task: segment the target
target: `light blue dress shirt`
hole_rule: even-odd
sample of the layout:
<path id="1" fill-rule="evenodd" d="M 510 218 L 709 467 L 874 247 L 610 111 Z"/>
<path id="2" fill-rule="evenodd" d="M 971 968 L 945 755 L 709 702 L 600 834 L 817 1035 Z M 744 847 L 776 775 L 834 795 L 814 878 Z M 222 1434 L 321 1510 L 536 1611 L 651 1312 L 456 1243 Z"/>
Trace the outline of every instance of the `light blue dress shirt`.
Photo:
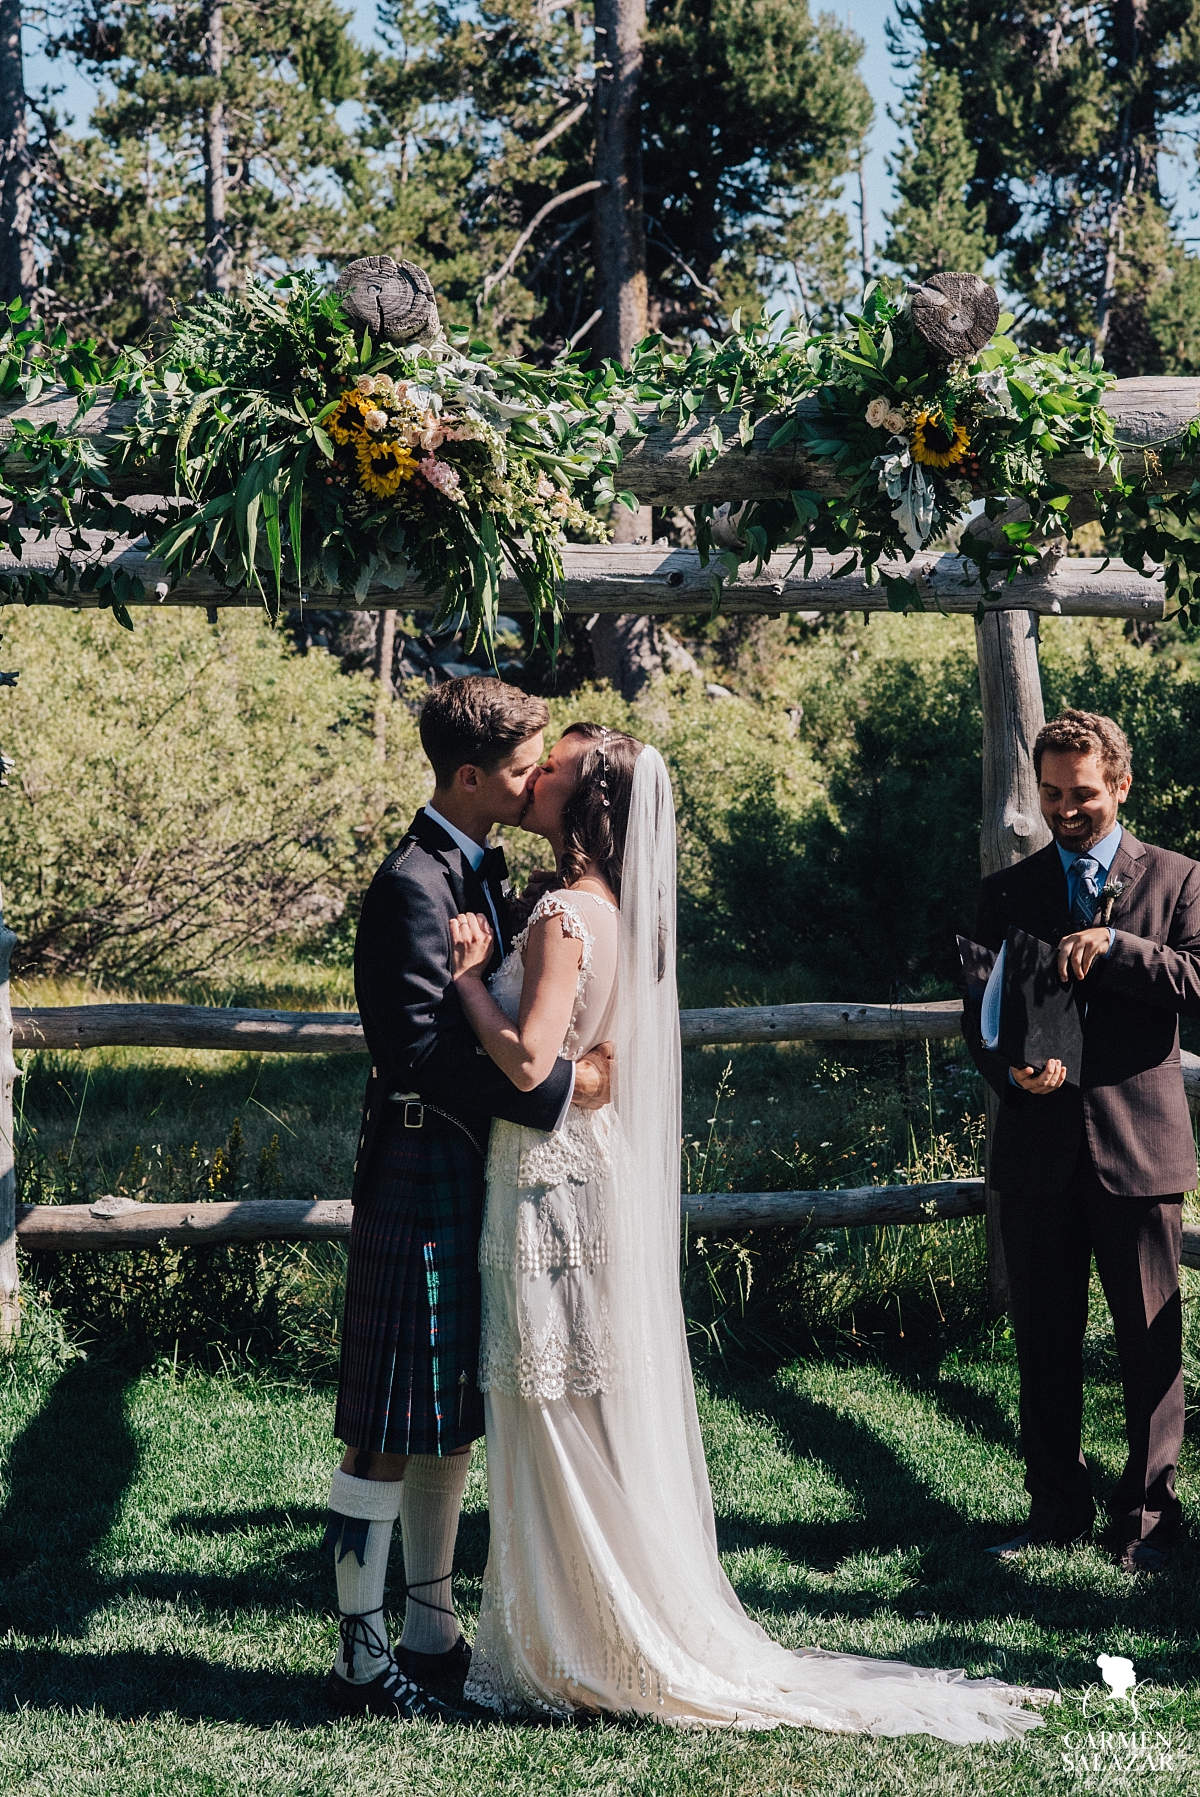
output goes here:
<path id="1" fill-rule="evenodd" d="M 1103 877 L 1100 883 L 1102 890 L 1123 836 L 1123 827 L 1118 823 L 1106 836 L 1086 851 L 1069 850 L 1055 843 L 1067 878 L 1069 904 L 1073 905 L 1079 881 L 1078 876 L 1072 874 L 1071 870 L 1076 860 L 1085 855 L 1098 863 Z M 1115 938 L 1115 930 L 1109 925 L 1109 951 Z"/>

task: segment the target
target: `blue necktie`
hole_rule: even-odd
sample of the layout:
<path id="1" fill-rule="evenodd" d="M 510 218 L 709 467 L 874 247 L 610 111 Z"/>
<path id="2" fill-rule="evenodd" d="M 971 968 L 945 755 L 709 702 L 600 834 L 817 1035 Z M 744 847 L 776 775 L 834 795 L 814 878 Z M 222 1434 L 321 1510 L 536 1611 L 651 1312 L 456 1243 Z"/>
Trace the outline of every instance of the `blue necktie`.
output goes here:
<path id="1" fill-rule="evenodd" d="M 1090 856 L 1079 856 L 1071 865 L 1070 872 L 1075 878 L 1075 890 L 1071 908 L 1072 920 L 1081 927 L 1086 928 L 1092 924 L 1099 898 L 1101 883 L 1101 871 L 1099 862 Z"/>

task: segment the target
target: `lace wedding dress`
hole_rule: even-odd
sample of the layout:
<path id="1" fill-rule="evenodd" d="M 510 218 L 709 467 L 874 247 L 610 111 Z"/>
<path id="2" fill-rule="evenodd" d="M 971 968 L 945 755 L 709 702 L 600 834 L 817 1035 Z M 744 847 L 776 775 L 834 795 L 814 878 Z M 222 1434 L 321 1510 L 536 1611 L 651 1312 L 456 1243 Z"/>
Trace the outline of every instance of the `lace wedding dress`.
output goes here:
<path id="1" fill-rule="evenodd" d="M 637 758 L 619 914 L 595 896 L 567 889 L 544 896 L 529 920 L 554 919 L 583 946 L 575 1008 L 562 1052 L 574 1059 L 600 1040 L 614 1039 L 617 1052 L 614 1104 L 595 1114 L 572 1108 L 563 1128 L 550 1136 L 501 1121 L 493 1123 L 480 1260 L 484 1288 L 480 1383 L 485 1394 L 491 1543 L 467 1697 L 511 1717 L 565 1717 L 582 1712 L 638 1713 L 677 1723 L 766 1728 L 786 1724 L 889 1735 L 924 1732 L 955 1742 L 1010 1741 L 1041 1722 L 1025 1705 L 1036 1694 L 959 1673 L 777 1645 L 745 1614 L 720 1565 L 678 1287 L 680 1095 L 678 1016 L 674 966 L 674 821 L 668 776 L 660 757 L 648 747 Z M 492 993 L 511 1018 L 519 1013 L 524 935 L 493 978 Z"/>

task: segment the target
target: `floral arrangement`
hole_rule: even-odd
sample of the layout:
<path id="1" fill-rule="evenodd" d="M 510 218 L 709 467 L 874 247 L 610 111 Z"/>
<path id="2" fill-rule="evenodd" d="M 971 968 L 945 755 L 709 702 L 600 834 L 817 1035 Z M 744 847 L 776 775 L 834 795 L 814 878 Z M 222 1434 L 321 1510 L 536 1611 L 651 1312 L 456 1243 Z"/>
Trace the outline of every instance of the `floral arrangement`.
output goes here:
<path id="1" fill-rule="evenodd" d="M 86 588 L 126 623 L 138 576 L 105 559 L 120 533 L 140 534 L 174 581 L 205 567 L 230 589 L 257 591 L 273 610 L 293 594 L 398 590 L 413 573 L 438 597 L 437 624 L 452 620 L 491 641 L 506 564 L 523 582 L 538 628 L 561 623 L 561 549 L 568 539 L 604 540 L 608 508 L 635 500 L 613 487 L 624 445 L 653 429 L 682 429 L 711 411 L 691 461 L 693 474 L 752 444 L 761 421 L 772 423 L 771 447 L 793 442 L 804 451 L 813 485 L 747 504 L 736 519 L 740 550 L 716 547 L 711 503 L 694 507 L 700 552 L 713 563 L 716 604 L 722 579 L 788 545 L 809 570 L 814 552 L 829 551 L 883 584 L 893 609 L 921 608 L 919 586 L 895 566 L 956 527 L 963 555 L 986 600 L 992 575 L 1013 572 L 1036 557 L 1039 531 L 1070 531 L 1069 494 L 1054 478 L 1061 456 L 1088 457 L 1114 478 L 1096 502 L 1131 566 L 1159 565 L 1184 617 L 1200 623 L 1200 533 L 1192 530 L 1200 484 L 1163 499 L 1148 478 L 1200 449 L 1200 423 L 1146 459 L 1142 479 L 1125 478 L 1103 398 L 1113 379 L 1089 353 L 1023 353 L 983 283 L 991 314 L 952 354 L 922 323 L 933 290 L 873 284 L 846 332 L 816 334 L 733 323 L 728 338 L 677 347 L 654 335 L 634 349 L 630 368 L 584 369 L 582 355 L 561 356 L 544 370 L 493 353 L 461 332 L 402 346 L 357 330 L 336 294 L 306 274 L 210 298 L 176 320 L 156 354 L 129 350 L 103 370 L 94 345 L 48 336 L 16 301 L 0 317 L 0 399 L 63 383 L 78 401 L 66 430 L 17 418 L 0 457 L 0 498 L 9 501 L 7 541 L 18 559 L 31 529 L 58 544 L 57 569 L 5 576 L 14 596 L 46 599 Z M 133 402 L 107 460 L 79 427 L 100 399 Z M 970 527 L 979 499 L 990 519 L 1005 508 L 998 494 L 1027 500 L 1029 519 L 1002 522 L 1002 547 Z M 151 521 L 115 500 L 108 481 L 116 475 L 168 496 Z"/>
<path id="2" fill-rule="evenodd" d="M 77 428 L 102 391 L 93 347 L 48 343 L 10 307 L 12 386 L 35 398 L 48 376 L 61 379 L 90 357 L 75 381 L 80 410 L 66 434 L 21 425 L 0 474 L 0 492 L 12 502 L 8 544 L 20 556 L 22 525 L 58 535 L 60 564 L 52 577 L 30 571 L 9 582 L 25 597 L 50 597 L 50 589 L 99 591 L 126 624 L 133 577 L 99 561 L 119 532 L 141 533 L 173 581 L 206 567 L 228 588 L 257 590 L 274 610 L 286 596 L 338 590 L 399 589 L 412 571 L 439 594 L 437 621 L 455 620 L 491 640 L 506 561 L 523 582 L 539 630 L 545 618 L 557 625 L 562 546 L 568 536 L 601 540 L 607 532 L 594 507 L 597 493 L 611 505 L 615 440 L 588 407 L 593 382 L 570 357 L 546 371 L 499 357 L 457 332 L 428 344 L 399 345 L 357 335 L 336 296 L 308 275 L 209 298 L 176 321 L 157 356 L 129 350 L 106 373 L 105 399 L 130 397 L 135 410 L 106 463 Z M 108 481 L 118 468 L 173 500 L 149 525 L 113 499 Z"/>
<path id="3" fill-rule="evenodd" d="M 634 353 L 633 375 L 639 397 L 654 403 L 658 428 L 681 428 L 704 407 L 720 411 L 692 457 L 693 472 L 712 465 L 725 449 L 728 421 L 736 417 L 738 442 L 748 451 L 760 420 L 778 418 L 771 447 L 795 441 L 809 459 L 837 477 L 837 491 L 795 490 L 783 498 L 752 501 L 737 517 L 738 536 L 759 564 L 780 547 L 793 544 L 809 568 L 814 550 L 848 555 L 840 573 L 862 565 L 869 580 L 881 580 L 894 609 L 920 608 L 922 601 L 914 581 L 879 566 L 883 560 L 910 559 L 931 540 L 964 523 L 976 500 L 998 494 L 1026 498 L 1030 520 L 1005 524 L 1006 554 L 965 532 L 960 547 L 987 589 L 989 575 L 1001 567 L 1009 573 L 1036 554 L 1030 539 L 1046 523 L 1070 533 L 1069 494 L 1053 480 L 1054 460 L 1068 452 L 1117 468 L 1120 461 L 1102 399 L 1113 379 L 1089 353 L 1025 354 L 1005 333 L 1013 316 L 1000 316 L 997 335 L 977 352 L 949 361 L 917 329 L 910 295 L 879 281 L 869 288 L 861 315 L 849 315 L 850 331 L 811 336 L 796 328 L 775 335 L 762 325 L 743 331 L 737 318 L 730 338 L 676 352 L 660 339 L 648 339 Z M 711 504 L 696 507 L 700 547 L 712 555 Z M 716 556 L 721 575 L 737 573 L 738 554 L 728 549 Z M 987 507 L 992 516 L 1004 508 L 998 499 Z"/>

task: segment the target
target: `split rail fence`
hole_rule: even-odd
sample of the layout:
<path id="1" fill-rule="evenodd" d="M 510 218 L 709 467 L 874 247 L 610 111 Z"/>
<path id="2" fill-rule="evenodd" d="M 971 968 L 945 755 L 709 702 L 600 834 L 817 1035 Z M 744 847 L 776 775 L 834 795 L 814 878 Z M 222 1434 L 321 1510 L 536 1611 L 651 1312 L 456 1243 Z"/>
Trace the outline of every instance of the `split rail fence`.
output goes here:
<path id="1" fill-rule="evenodd" d="M 975 624 L 983 720 L 982 871 L 988 874 L 1032 854 L 1049 839 L 1037 802 L 1030 750 L 1044 716 L 1037 662 L 1037 622 L 1042 615 L 1159 619 L 1164 615 L 1163 584 L 1121 563 L 1067 557 L 1051 542 L 1037 568 L 1014 579 Z M 215 1241 L 282 1233 L 299 1237 L 344 1234 L 347 1212 L 337 1205 L 123 1206 L 113 1199 L 89 1206 L 87 1222 L 68 1215 L 81 1207 L 37 1207 L 16 1216 L 12 1137 L 13 1056 L 6 973 L 13 937 L 0 925 L 0 1327 L 16 1326 L 16 1235 L 29 1246 L 128 1246 L 141 1239 Z M 695 480 L 688 467 L 714 416 L 700 411 L 682 431 L 660 429 L 628 441 L 621 483 L 644 506 L 684 507 L 702 500 L 731 505 L 796 489 L 836 491 L 837 471 L 807 459 L 796 443 L 770 448 L 779 418 L 761 420 L 747 452 L 736 444 L 736 419 L 723 432 L 730 447 Z M 100 1005 L 83 1011 L 17 1013 L 18 1046 L 94 1046 L 104 1042 L 322 1052 L 359 1048 L 355 1019 Z M 772 1222 L 825 1226 L 987 1213 L 989 1309 L 999 1315 L 1008 1298 L 993 1194 L 978 1180 L 941 1185 L 834 1192 L 704 1195 L 685 1201 L 689 1223 L 715 1231 Z M 696 615 L 711 605 L 711 575 L 694 551 L 651 544 L 573 547 L 563 555 L 565 608 L 576 614 Z M 957 1007 L 834 1006 L 686 1013 L 687 1041 L 883 1040 L 958 1033 Z M 723 586 L 722 607 L 728 613 L 865 612 L 886 609 L 883 591 L 821 557 L 804 578 L 782 554 L 756 573 L 746 567 Z M 1200 379 L 1141 378 L 1118 382 L 1105 401 L 1123 454 L 1160 469 L 1152 451 L 1172 442 L 1200 412 Z M 211 573 L 195 574 L 174 587 L 137 541 L 116 541 L 108 554 L 140 577 L 142 604 L 256 607 L 253 594 L 227 591 Z M 902 567 L 931 609 L 974 615 L 978 600 L 957 557 L 929 553 Z M 62 391 L 48 392 L 32 405 L 0 405 L 0 442 L 11 442 L 15 420 L 73 427 L 76 400 Z M 414 583 L 403 590 L 313 596 L 324 609 L 423 610 L 435 597 Z M 1056 462 L 1055 476 L 1073 495 L 1069 511 L 1076 524 L 1096 515 L 1092 493 L 1102 484 L 1098 465 L 1073 456 Z M 103 452 L 129 421 L 130 401 L 97 404 L 78 428 Z M 137 495 L 138 475 L 116 469 L 113 489 L 147 512 L 161 509 L 162 499 Z M 1159 476 L 1163 489 L 1189 488 L 1200 468 L 1192 457 Z M 59 545 L 30 543 L 20 565 L 53 570 Z M 502 584 L 501 607 L 516 614 L 528 607 L 519 581 Z M 69 606 L 96 604 L 96 595 L 75 587 L 46 601 Z M 1188 1232 L 1185 1259 L 1200 1266 L 1200 1230 Z M 1185 1075 L 1193 1101 L 1200 1095 L 1200 1062 L 1191 1061 Z M 4 552 L 0 572 L 18 565 Z"/>
<path id="2" fill-rule="evenodd" d="M 102 1004 L 76 1007 L 15 1009 L 12 1014 L 15 1049 L 75 1051 L 114 1046 L 302 1054 L 363 1053 L 366 1047 L 357 1015 L 134 1004 Z M 177 1204 L 142 1203 L 111 1194 L 89 1204 L 15 1207 L 16 1240 L 28 1250 L 111 1252 L 155 1245 L 194 1246 L 241 1241 L 346 1239 L 350 1225 L 350 1201 L 255 1200 Z M 820 1190 L 693 1194 L 682 1197 L 682 1223 L 695 1233 L 729 1233 L 771 1225 L 821 1229 L 886 1224 L 918 1224 L 985 1213 L 985 1181 L 976 1178 L 933 1183 Z M 681 1040 L 687 1046 L 823 1041 L 895 1043 L 959 1036 L 962 1005 L 951 1000 L 900 1006 L 824 1003 L 692 1010 L 681 1013 Z M 1185 1082 L 1192 1104 L 1200 1104 L 1200 1057 L 1185 1055 Z M 1200 1268 L 1200 1228 L 1185 1229 L 1184 1263 Z"/>

